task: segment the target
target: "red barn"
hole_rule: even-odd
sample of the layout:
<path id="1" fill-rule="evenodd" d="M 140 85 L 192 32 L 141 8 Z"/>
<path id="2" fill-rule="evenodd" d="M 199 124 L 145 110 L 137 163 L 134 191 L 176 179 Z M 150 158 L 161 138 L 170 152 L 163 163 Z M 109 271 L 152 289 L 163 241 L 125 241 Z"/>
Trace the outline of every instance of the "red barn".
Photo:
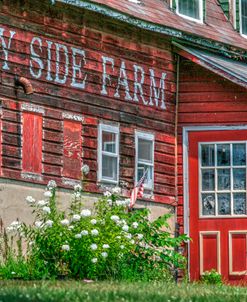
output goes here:
<path id="1" fill-rule="evenodd" d="M 191 280 L 198 280 L 204 271 L 215 269 L 231 282 L 246 282 L 247 260 L 246 162 L 247 134 L 247 51 L 247 3 L 243 0 L 182 0 L 166 1 L 154 0 L 68 1 L 64 0 L 48 1 L 4 1 L 0 2 L 0 99 L 1 103 L 0 126 L 0 215 L 6 223 L 17 217 L 24 218 L 28 216 L 23 203 L 25 195 L 32 194 L 41 195 L 40 191 L 49 180 L 55 179 L 60 189 L 61 202 L 66 198 L 66 192 L 81 181 L 81 167 L 86 164 L 91 168 L 83 189 L 91 195 L 84 195 L 89 204 L 106 187 L 120 185 L 122 195 L 128 197 L 133 187 L 147 169 L 144 197 L 137 204 L 150 207 L 153 217 L 167 212 L 174 213 L 171 228 L 177 220 L 182 231 L 186 233 L 193 239 L 188 245 L 188 265 Z"/>

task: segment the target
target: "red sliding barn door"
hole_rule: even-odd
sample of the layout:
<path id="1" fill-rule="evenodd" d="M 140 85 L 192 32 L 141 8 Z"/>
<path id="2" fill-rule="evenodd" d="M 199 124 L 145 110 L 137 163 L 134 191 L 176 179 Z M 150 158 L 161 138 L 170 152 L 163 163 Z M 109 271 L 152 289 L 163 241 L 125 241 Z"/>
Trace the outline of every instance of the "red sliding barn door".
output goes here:
<path id="1" fill-rule="evenodd" d="M 192 240 L 190 244 L 190 275 L 192 280 L 198 280 L 204 272 L 214 269 L 221 273 L 225 279 L 231 282 L 247 282 L 247 205 L 246 198 L 247 152 L 247 130 L 237 130 L 225 131 L 222 130 L 218 131 L 189 132 L 189 200 L 190 222 L 190 236 Z"/>

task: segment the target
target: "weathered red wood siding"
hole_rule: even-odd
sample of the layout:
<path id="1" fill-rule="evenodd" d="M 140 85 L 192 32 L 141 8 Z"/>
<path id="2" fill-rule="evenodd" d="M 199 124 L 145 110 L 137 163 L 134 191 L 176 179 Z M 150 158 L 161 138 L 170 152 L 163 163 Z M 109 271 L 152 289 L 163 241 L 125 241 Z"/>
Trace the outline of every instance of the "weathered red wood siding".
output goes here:
<path id="1" fill-rule="evenodd" d="M 155 133 L 155 180 L 154 193 L 152 200 L 163 203 L 175 203 L 175 197 L 175 93 L 176 89 L 175 80 L 175 64 L 169 40 L 163 37 L 161 42 L 160 36 L 135 29 L 95 15 L 77 13 L 78 20 L 65 14 L 60 19 L 50 18 L 41 12 L 35 11 L 35 7 L 20 13 L 13 7 L 2 6 L 0 14 L 1 26 L 5 28 L 5 38 L 9 38 L 9 29 L 18 32 L 13 38 L 8 60 L 9 70 L 2 70 L 0 79 L 1 90 L 0 95 L 3 101 L 2 167 L 3 177 L 25 180 L 21 176 L 21 135 L 20 102 L 30 102 L 43 107 L 45 111 L 43 118 L 43 170 L 41 183 L 45 183 L 52 178 L 56 180 L 60 186 L 64 186 L 62 179 L 64 166 L 63 141 L 65 135 L 62 114 L 66 112 L 73 112 L 83 115 L 82 131 L 83 135 L 82 144 L 82 162 L 89 165 L 91 170 L 88 177 L 85 189 L 92 192 L 99 192 L 99 186 L 97 179 L 97 128 L 99 123 L 104 121 L 118 123 L 120 127 L 120 182 L 127 182 L 127 190 L 132 189 L 134 182 L 135 152 L 134 135 L 135 129 Z M 70 86 L 72 74 L 70 68 L 67 82 L 63 85 L 54 82 L 55 74 L 56 56 L 53 49 L 51 53 L 52 58 L 51 62 L 52 70 L 50 74 L 52 81 L 47 80 L 47 63 L 42 71 L 42 76 L 37 80 L 30 77 L 29 62 L 30 56 L 29 45 L 30 39 L 34 36 L 38 36 L 43 40 L 41 58 L 47 54 L 47 47 L 46 40 L 61 43 L 67 46 L 71 57 L 71 46 L 83 49 L 87 54 L 87 62 L 82 72 L 82 77 L 87 72 L 87 86 L 84 91 Z M 134 96 L 134 81 L 133 64 L 142 65 L 146 75 L 143 87 L 143 95 L 147 98 L 150 92 L 149 68 L 155 71 L 155 79 L 158 86 L 162 72 L 166 72 L 165 89 L 165 110 L 155 107 L 147 106 L 142 103 L 140 97 L 138 102 L 124 100 L 125 92 L 120 88 L 120 98 L 113 97 L 116 90 L 121 60 L 125 61 L 129 84 L 129 93 Z M 108 95 L 103 96 L 100 92 L 102 88 L 102 69 L 101 54 L 113 58 L 115 62 L 115 68 L 113 72 L 108 64 L 107 68 L 112 80 L 112 85 L 107 87 Z M 36 92 L 31 97 L 26 96 L 20 88 L 16 98 L 14 88 L 14 76 L 15 72 L 30 79 Z M 3 65 L 3 55 L 0 54 L 0 65 Z M 66 59 L 61 55 L 61 62 Z M 61 76 L 66 71 L 61 70 Z"/>
<path id="2" fill-rule="evenodd" d="M 178 207 L 177 211 L 178 215 L 178 220 L 181 226 L 183 226 L 183 164 L 182 127 L 187 126 L 196 126 L 239 125 L 247 124 L 247 91 L 243 88 L 187 60 L 182 59 L 180 66 L 179 93 L 178 118 L 178 203 Z"/>

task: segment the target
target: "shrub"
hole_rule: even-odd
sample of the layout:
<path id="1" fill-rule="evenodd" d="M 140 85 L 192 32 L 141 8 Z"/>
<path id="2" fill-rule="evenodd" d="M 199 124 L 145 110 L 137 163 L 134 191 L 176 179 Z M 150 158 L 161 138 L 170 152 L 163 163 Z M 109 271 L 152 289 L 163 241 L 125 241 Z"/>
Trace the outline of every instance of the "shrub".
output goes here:
<path id="1" fill-rule="evenodd" d="M 202 282 L 206 284 L 217 285 L 222 285 L 223 283 L 221 274 L 220 274 L 214 269 L 213 269 L 209 271 L 205 271 L 201 278 Z"/>
<path id="2" fill-rule="evenodd" d="M 165 215 L 152 222 L 148 219 L 149 212 L 147 209 L 139 211 L 127 212 L 128 200 L 121 200 L 118 195 L 120 190 L 116 187 L 111 192 L 105 192 L 104 196 L 99 199 L 91 210 L 83 207 L 81 200 L 82 189 L 80 185 L 75 186 L 69 211 L 65 212 L 58 210 L 56 203 L 56 185 L 54 181 L 50 181 L 44 194 L 44 200 L 36 201 L 29 195 L 25 201 L 32 207 L 35 218 L 33 225 L 29 226 L 15 221 L 6 229 L 12 237 L 17 235 L 25 238 L 27 245 L 26 257 L 14 257 L 13 252 L 9 254 L 0 266 L 0 273 L 3 278 L 14 278 L 9 272 L 14 269 L 15 276 L 24 279 L 59 278 L 67 278 L 107 279 L 111 278 L 118 279 L 141 279 L 145 280 L 167 278 L 175 267 L 183 268 L 185 264 L 185 258 L 174 249 L 187 239 L 186 236 L 172 237 L 168 231 L 163 231 L 162 227 L 168 227 L 167 220 L 169 216 Z M 23 268 L 23 273 L 19 272 L 17 268 L 13 268 L 13 263 L 19 262 Z"/>

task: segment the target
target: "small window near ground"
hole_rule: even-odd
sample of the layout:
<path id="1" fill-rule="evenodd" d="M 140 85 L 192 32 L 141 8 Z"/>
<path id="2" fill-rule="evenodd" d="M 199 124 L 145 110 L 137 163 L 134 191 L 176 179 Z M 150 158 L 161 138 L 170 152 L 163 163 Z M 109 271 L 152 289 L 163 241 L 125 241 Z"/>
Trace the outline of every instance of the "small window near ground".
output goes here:
<path id="1" fill-rule="evenodd" d="M 98 151 L 99 173 L 99 181 L 103 181 L 113 183 L 118 183 L 119 169 L 119 128 L 115 126 L 100 124 L 99 127 L 99 142 Z"/>
<path id="2" fill-rule="evenodd" d="M 145 179 L 144 186 L 146 189 L 153 190 L 154 176 L 153 178 L 154 172 L 154 135 L 141 132 L 136 132 L 136 183 L 141 179 L 144 174 L 145 174 Z"/>
<path id="3" fill-rule="evenodd" d="M 195 21 L 203 22 L 203 0 L 177 0 L 176 3 L 176 13 L 188 19 Z"/>
<path id="4" fill-rule="evenodd" d="M 240 18 L 240 30 L 241 34 L 247 36 L 247 0 L 240 0 L 240 5 L 239 10 L 240 16 L 239 20 Z"/>

